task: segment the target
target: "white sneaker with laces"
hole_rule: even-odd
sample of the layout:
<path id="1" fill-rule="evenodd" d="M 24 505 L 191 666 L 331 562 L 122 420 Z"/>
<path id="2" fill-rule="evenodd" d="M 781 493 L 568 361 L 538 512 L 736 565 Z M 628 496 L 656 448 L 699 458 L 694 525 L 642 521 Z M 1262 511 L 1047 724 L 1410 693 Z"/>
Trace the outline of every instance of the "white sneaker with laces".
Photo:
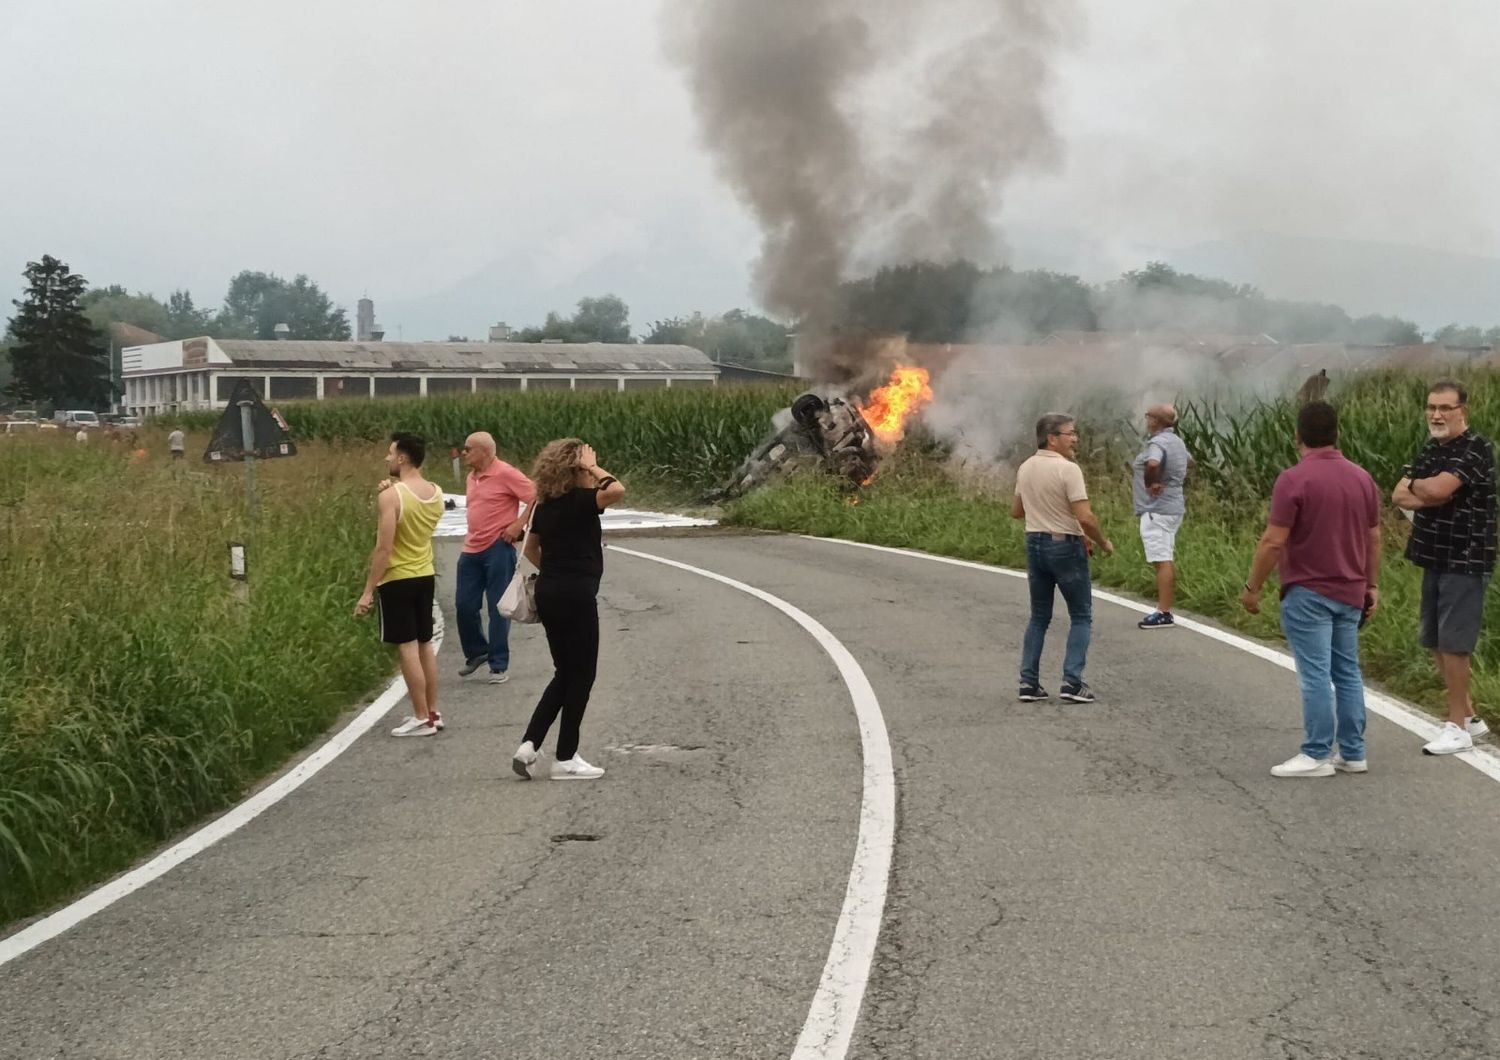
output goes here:
<path id="1" fill-rule="evenodd" d="M 1473 739 L 1465 729 L 1451 722 L 1446 722 L 1439 736 L 1422 748 L 1424 755 L 1441 755 L 1458 753 L 1473 749 Z"/>
<path id="2" fill-rule="evenodd" d="M 1336 750 L 1332 754 L 1331 760 L 1335 771 L 1353 774 L 1360 774 L 1368 772 L 1367 759 L 1349 760 L 1345 759 L 1340 751 Z"/>
<path id="3" fill-rule="evenodd" d="M 1303 753 L 1300 753 L 1285 762 L 1271 768 L 1271 776 L 1282 778 L 1323 777 L 1332 776 L 1335 771 L 1333 762 L 1329 759 L 1314 759 Z"/>
<path id="4" fill-rule="evenodd" d="M 402 724 L 391 730 L 391 735 L 397 737 L 420 736 L 428 736 L 435 735 L 437 731 L 436 727 L 427 720 L 410 716 Z"/>
<path id="5" fill-rule="evenodd" d="M 576 754 L 573 758 L 568 760 L 554 763 L 551 773 L 551 780 L 593 780 L 604 776 L 604 770 L 588 763 Z"/>
<path id="6" fill-rule="evenodd" d="M 532 779 L 530 769 L 539 758 L 539 753 L 529 740 L 522 743 L 513 756 L 512 765 L 513 771 L 524 779 Z"/>
<path id="7" fill-rule="evenodd" d="M 1490 730 L 1486 722 L 1477 716 L 1472 716 L 1467 719 L 1465 726 L 1465 730 L 1472 739 L 1476 739 L 1488 734 Z"/>

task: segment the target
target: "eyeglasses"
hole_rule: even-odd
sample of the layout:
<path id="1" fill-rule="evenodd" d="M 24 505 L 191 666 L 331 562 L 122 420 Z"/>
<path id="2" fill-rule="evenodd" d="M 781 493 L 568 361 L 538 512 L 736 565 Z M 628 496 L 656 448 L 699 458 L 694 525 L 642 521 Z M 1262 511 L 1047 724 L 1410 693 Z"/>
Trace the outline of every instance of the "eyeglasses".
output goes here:
<path id="1" fill-rule="evenodd" d="M 1066 431 L 1056 432 L 1056 436 L 1077 438 L 1079 435 L 1075 429 L 1074 431 Z"/>
<path id="2" fill-rule="evenodd" d="M 1437 413 L 1446 415 L 1459 410 L 1465 406 L 1462 403 L 1453 405 L 1447 404 L 1438 405 L 1430 404 L 1425 405 L 1425 411 L 1429 414 Z"/>

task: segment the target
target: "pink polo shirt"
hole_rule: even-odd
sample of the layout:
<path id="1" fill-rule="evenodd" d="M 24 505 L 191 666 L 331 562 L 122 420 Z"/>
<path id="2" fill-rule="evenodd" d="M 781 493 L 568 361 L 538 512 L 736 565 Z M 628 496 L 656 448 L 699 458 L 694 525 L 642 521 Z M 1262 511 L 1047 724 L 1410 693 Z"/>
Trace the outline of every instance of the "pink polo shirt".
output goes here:
<path id="1" fill-rule="evenodd" d="M 1363 607 L 1367 582 L 1369 531 L 1379 525 L 1380 493 L 1371 476 L 1332 447 L 1308 450 L 1298 463 L 1280 473 L 1273 488 L 1269 524 L 1291 531 L 1280 558 L 1280 595 L 1299 584 L 1318 594 L 1354 607 Z"/>
<path id="2" fill-rule="evenodd" d="M 469 472 L 466 484 L 467 533 L 463 549 L 467 553 L 485 552 L 500 536 L 502 531 L 518 518 L 521 503 L 530 504 L 535 498 L 535 485 L 518 469 L 497 458 L 482 472 Z"/>

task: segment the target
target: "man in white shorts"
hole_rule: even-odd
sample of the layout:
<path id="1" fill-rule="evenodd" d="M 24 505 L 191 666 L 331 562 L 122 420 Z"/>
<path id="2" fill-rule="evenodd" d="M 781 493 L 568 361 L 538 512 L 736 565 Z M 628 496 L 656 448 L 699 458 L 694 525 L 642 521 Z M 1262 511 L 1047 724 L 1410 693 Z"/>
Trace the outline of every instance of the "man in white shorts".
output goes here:
<path id="1" fill-rule="evenodd" d="M 1174 624 L 1172 612 L 1175 589 L 1175 540 L 1185 515 L 1184 484 L 1190 460 L 1186 446 L 1176 433 L 1177 413 L 1171 405 L 1157 405 L 1145 413 L 1148 438 L 1133 464 L 1133 507 L 1139 519 L 1146 560 L 1154 566 L 1156 573 L 1157 609 L 1138 623 L 1139 628 L 1148 630 L 1171 628 Z"/>

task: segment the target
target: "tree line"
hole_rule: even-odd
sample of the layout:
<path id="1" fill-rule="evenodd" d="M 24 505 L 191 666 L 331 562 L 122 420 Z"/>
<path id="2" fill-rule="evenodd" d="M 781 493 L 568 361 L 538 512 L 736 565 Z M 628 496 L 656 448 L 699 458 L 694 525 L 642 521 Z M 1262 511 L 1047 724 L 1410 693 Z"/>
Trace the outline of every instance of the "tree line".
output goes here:
<path id="1" fill-rule="evenodd" d="M 695 347 L 717 361 L 776 371 L 790 371 L 792 335 L 801 327 L 814 326 L 844 335 L 901 335 L 920 343 L 1032 343 L 1056 332 L 1131 331 L 1265 335 L 1287 343 L 1411 344 L 1423 341 L 1423 331 L 1411 320 L 1375 314 L 1355 317 L 1333 304 L 1271 298 L 1252 286 L 1180 272 L 1157 261 L 1102 284 L 1090 284 L 1073 275 L 1042 270 L 988 269 L 960 261 L 891 266 L 841 285 L 827 319 L 814 323 L 787 323 L 737 308 L 713 317 L 701 313 L 652 321 L 638 340 L 633 337 L 627 304 L 614 294 L 582 298 L 570 315 L 549 311 L 542 324 L 519 330 L 517 341 L 677 344 Z M 27 287 L 0 343 L 0 393 L 13 401 L 100 407 L 115 399 L 118 365 L 111 366 L 110 327 L 126 323 L 169 339 L 196 337 L 274 339 L 277 325 L 286 324 L 293 340 L 348 340 L 351 334 L 347 314 L 303 273 L 288 280 L 273 273 L 245 270 L 232 278 L 219 309 L 200 308 L 187 290 L 175 290 L 164 300 L 114 284 L 94 289 L 58 259 L 45 256 L 25 269 Z M 1450 324 L 1434 332 L 1430 340 L 1458 346 L 1500 345 L 1500 329 Z"/>

